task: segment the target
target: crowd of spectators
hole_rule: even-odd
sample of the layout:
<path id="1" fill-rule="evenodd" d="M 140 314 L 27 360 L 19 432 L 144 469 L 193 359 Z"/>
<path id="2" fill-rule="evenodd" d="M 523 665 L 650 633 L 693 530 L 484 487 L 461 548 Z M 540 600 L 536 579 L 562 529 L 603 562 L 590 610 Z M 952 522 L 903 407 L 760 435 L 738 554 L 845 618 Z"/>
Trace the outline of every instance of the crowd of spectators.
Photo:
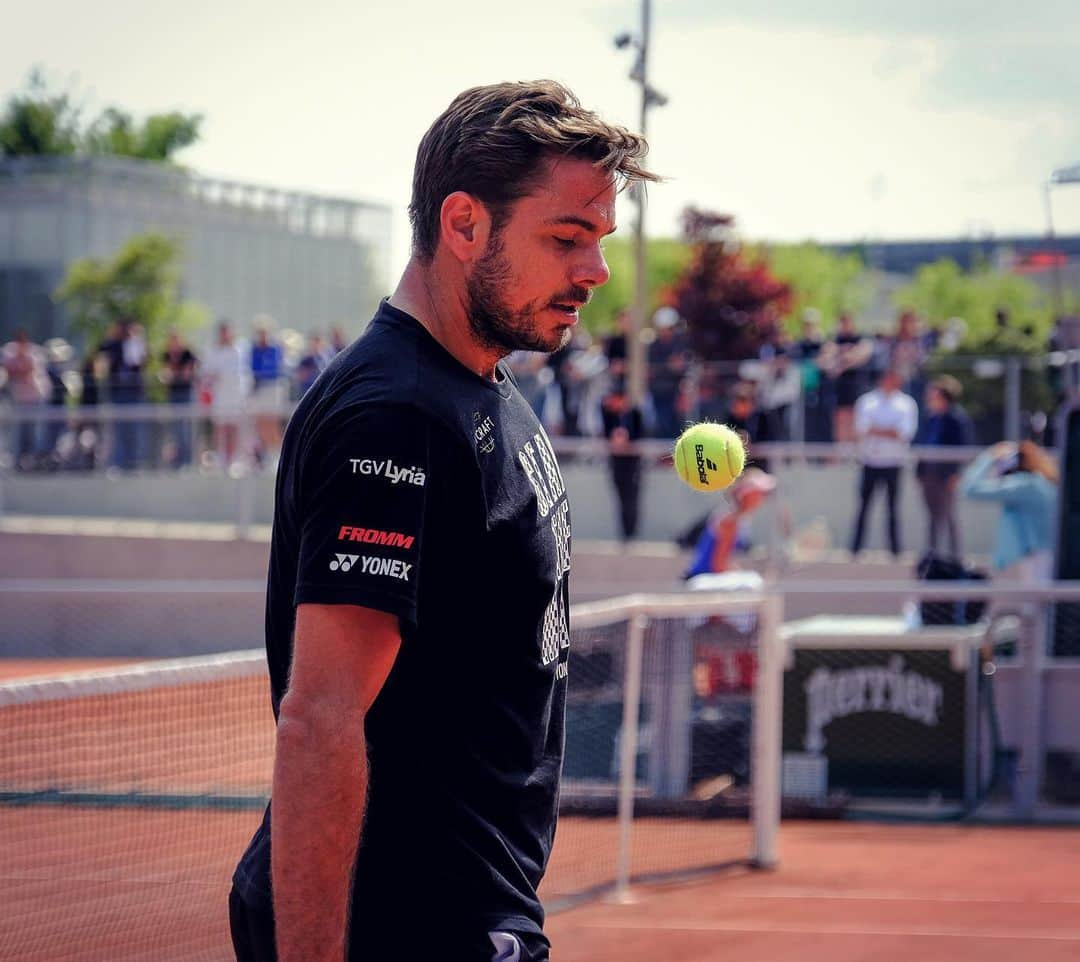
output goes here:
<path id="1" fill-rule="evenodd" d="M 336 327 L 328 340 L 318 333 L 309 334 L 306 345 L 289 350 L 267 320 L 257 317 L 251 340 L 238 338 L 231 323 L 224 319 L 215 326 L 212 343 L 199 350 L 178 330 L 169 331 L 161 353 L 152 356 L 143 326 L 131 319 L 111 325 L 100 341 L 78 361 L 70 345 L 59 339 L 38 346 L 21 330 L 0 351 L 0 404 L 9 410 L 5 463 L 18 471 L 111 469 L 120 472 L 149 467 L 237 470 L 275 464 L 291 403 L 299 399 L 348 341 Z M 167 412 L 146 405 L 176 406 L 175 416 Z M 113 407 L 106 419 L 98 409 L 106 404 Z"/>
<path id="2" fill-rule="evenodd" d="M 827 337 L 816 310 L 805 310 L 795 337 L 777 325 L 766 334 L 756 355 L 723 363 L 704 362 L 694 354 L 687 326 L 672 307 L 658 309 L 645 333 L 646 391 L 638 406 L 630 399 L 630 314 L 622 311 L 607 334 L 596 338 L 579 326 L 566 346 L 549 356 L 519 351 L 507 358 L 519 387 L 552 435 L 605 438 L 621 537 L 636 537 L 645 460 L 634 442 L 647 438 L 672 439 L 686 422 L 706 419 L 729 423 L 746 436 L 754 466 L 768 472 L 770 460 L 753 449 L 764 443 L 796 440 L 853 444 L 860 471 L 850 547 L 856 555 L 863 547 L 868 513 L 879 490 L 885 497 L 887 542 L 895 555 L 904 548 L 897 504 L 900 480 L 911 443 L 926 449 L 973 444 L 972 427 L 960 404 L 961 384 L 949 376 L 928 380 L 927 362 L 937 347 L 938 332 L 923 328 L 915 312 L 902 311 L 891 332 L 863 333 L 851 313 L 842 313 Z M 66 344 L 35 345 L 20 331 L 2 350 L 0 397 L 8 406 L 8 464 L 18 470 L 108 467 L 123 472 L 144 466 L 222 470 L 274 467 L 291 404 L 305 392 L 347 342 L 340 329 L 283 340 L 267 318 L 255 318 L 250 339 L 239 339 L 228 320 L 216 324 L 211 344 L 196 349 L 179 331 L 171 331 L 159 356 L 152 356 L 143 327 L 135 320 L 114 324 L 98 345 L 75 364 Z M 927 507 L 927 547 L 959 556 L 962 548 L 955 507 L 961 465 L 947 457 L 922 459 L 914 472 Z M 147 403 L 176 405 L 177 416 L 147 415 Z M 41 417 L 46 406 L 67 411 L 67 416 Z M 108 419 L 95 410 L 106 403 L 114 406 Z"/>

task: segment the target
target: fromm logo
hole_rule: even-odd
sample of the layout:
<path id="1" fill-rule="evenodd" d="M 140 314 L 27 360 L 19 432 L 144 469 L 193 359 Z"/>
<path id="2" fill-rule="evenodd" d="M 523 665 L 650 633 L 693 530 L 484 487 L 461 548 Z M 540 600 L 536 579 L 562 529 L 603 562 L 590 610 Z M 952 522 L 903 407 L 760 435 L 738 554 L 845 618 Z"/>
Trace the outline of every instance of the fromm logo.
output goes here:
<path id="1" fill-rule="evenodd" d="M 415 536 L 375 529 L 369 529 L 361 527 L 341 526 L 337 540 L 344 541 L 359 542 L 405 549 L 411 549 L 415 541 Z"/>

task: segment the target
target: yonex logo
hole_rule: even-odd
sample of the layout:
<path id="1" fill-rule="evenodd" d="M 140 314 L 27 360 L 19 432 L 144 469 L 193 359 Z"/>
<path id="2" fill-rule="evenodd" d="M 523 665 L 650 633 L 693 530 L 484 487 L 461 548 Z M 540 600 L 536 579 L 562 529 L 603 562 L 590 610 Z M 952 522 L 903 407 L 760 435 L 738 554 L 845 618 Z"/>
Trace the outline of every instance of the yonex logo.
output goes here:
<path id="1" fill-rule="evenodd" d="M 334 559 L 330 561 L 329 567 L 331 571 L 337 571 L 348 572 L 353 566 L 360 556 L 347 554 L 335 554 Z"/>
<path id="2" fill-rule="evenodd" d="M 700 483 L 707 485 L 709 481 L 706 469 L 713 471 L 717 471 L 717 463 L 705 457 L 703 444 L 695 444 L 695 456 L 699 479 Z"/>
<path id="3" fill-rule="evenodd" d="M 415 536 L 375 529 L 349 526 L 341 526 L 337 540 L 360 542 L 405 549 L 411 549 L 415 541 Z"/>

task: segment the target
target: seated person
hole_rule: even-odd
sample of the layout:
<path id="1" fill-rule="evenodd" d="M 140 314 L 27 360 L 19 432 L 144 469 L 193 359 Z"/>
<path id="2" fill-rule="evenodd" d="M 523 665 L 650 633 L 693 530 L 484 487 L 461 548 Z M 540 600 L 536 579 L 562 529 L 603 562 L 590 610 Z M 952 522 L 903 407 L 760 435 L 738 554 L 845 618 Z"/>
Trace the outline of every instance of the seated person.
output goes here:
<path id="1" fill-rule="evenodd" d="M 776 479 L 759 468 L 749 467 L 729 488 L 732 503 L 718 508 L 711 513 L 695 548 L 693 557 L 684 577 L 689 581 L 704 575 L 728 574 L 739 571 L 732 559 L 748 520 L 776 487 Z M 747 587 L 742 576 L 726 578 L 723 584 L 715 584 L 715 588 L 728 587 Z M 703 587 L 696 583 L 690 587 Z"/>

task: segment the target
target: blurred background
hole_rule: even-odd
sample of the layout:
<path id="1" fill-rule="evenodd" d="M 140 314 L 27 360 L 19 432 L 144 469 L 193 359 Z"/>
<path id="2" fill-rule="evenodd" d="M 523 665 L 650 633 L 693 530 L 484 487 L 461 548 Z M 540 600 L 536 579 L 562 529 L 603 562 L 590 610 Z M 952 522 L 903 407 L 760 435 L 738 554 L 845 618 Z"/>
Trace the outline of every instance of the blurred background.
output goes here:
<path id="1" fill-rule="evenodd" d="M 613 276 L 586 307 L 571 343 L 551 357 L 519 352 L 507 360 L 558 452 L 573 504 L 575 633 L 567 770 L 567 838 L 549 891 L 568 906 L 599 887 L 718 862 L 775 862 L 762 796 L 790 817 L 880 821 L 857 839 L 790 823 L 791 880 L 854 932 L 854 955 L 828 939 L 832 962 L 880 947 L 887 931 L 924 958 L 1015 958 L 1073 958 L 1080 945 L 1058 886 L 1033 896 L 1042 875 L 1076 878 L 1080 809 L 1080 261 L 1080 7 L 1064 0 L 1028 4 L 793 2 L 747 5 L 718 0 L 551 0 L 540 9 L 484 0 L 449 6 L 426 1 L 241 5 L 46 2 L 6 13 L 0 47 L 0 676 L 14 680 L 117 665 L 121 677 L 91 687 L 203 684 L 208 672 L 254 685 L 199 743 L 226 741 L 238 725 L 259 729 L 236 782 L 169 780 L 165 761 L 98 784 L 95 764 L 81 763 L 72 784 L 0 764 L 0 812 L 30 847 L 8 853 L 23 912 L 6 932 L 16 959 L 143 957 L 97 937 L 128 909 L 90 904 L 65 956 L 49 937 L 58 865 L 100 839 L 121 878 L 153 872 L 120 844 L 141 822 L 69 822 L 61 835 L 34 804 L 116 810 L 157 798 L 165 808 L 258 810 L 269 747 L 260 658 L 226 654 L 258 648 L 277 456 L 290 411 L 335 355 L 358 336 L 408 260 L 411 165 L 420 136 L 460 89 L 492 81 L 554 77 L 607 119 L 647 132 L 659 185 L 619 196 L 619 229 L 604 245 Z M 556 921 L 582 958 L 675 958 L 714 959 L 719 932 L 742 931 L 748 960 L 809 951 L 793 921 L 739 922 L 795 896 L 746 880 L 629 917 L 610 907 Z M 150 703 L 37 722 L 24 706 L 57 691 L 15 680 L 0 687 L 0 729 L 23 737 L 19 757 L 62 772 L 71 739 L 98 739 L 104 771 L 121 739 L 168 740 L 144 728 Z M 732 423 L 749 443 L 750 479 L 722 496 L 693 493 L 671 471 L 671 442 L 689 421 Z M 957 848 L 948 864 L 952 899 L 973 891 L 962 926 L 929 891 L 935 854 L 966 842 L 941 826 L 1035 821 L 1069 825 L 1054 836 L 977 835 L 1002 861 Z M 647 820 L 632 858 L 615 839 L 613 798 L 628 790 Z M 858 849 L 891 843 L 870 861 L 907 866 L 894 879 L 862 877 Z M 910 429 L 867 443 L 882 404 L 902 411 Z M 709 816 L 753 828 L 753 842 L 685 821 Z M 760 676 L 762 646 L 784 637 L 788 663 Z M 784 708 L 785 727 L 756 734 L 763 697 Z M 249 825 L 206 845 L 224 867 Z M 148 659 L 207 658 L 173 677 Z M 205 692 L 178 710 L 209 719 L 216 697 Z M 907 709 L 871 694 L 903 678 Z M 175 958 L 222 958 L 218 939 Z M 1005 903 L 1017 923 L 1006 932 L 988 907 Z M 947 928 L 962 949 L 925 948 Z M 784 757 L 752 761 L 757 737 Z M 776 779 L 760 789 L 754 771 L 776 762 Z M 626 597 L 644 592 L 669 599 L 658 609 Z"/>

